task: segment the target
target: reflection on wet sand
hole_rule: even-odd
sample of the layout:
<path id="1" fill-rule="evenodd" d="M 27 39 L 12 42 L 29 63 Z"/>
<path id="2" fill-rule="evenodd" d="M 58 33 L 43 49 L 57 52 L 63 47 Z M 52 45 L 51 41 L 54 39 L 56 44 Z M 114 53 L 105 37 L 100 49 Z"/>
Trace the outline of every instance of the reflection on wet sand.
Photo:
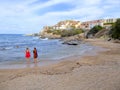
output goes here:
<path id="1" fill-rule="evenodd" d="M 38 67 L 39 69 L 38 64 L 39 63 L 32 63 L 34 64 L 30 63 L 26 63 L 26 67 L 27 69 L 34 68 L 32 70 L 34 71 L 31 71 L 35 73 L 33 74 L 38 74 L 39 70 Z"/>
<path id="2" fill-rule="evenodd" d="M 30 63 L 27 62 L 26 65 L 27 68 L 30 68 Z"/>

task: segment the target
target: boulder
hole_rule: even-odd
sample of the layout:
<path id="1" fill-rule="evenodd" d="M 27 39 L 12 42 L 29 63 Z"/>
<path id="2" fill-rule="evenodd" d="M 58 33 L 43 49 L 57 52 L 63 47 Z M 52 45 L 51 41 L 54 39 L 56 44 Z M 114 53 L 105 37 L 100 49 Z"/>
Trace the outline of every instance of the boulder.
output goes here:
<path id="1" fill-rule="evenodd" d="M 78 45 L 80 43 L 77 41 L 65 41 L 67 42 L 63 42 L 62 44 L 73 45 Z"/>

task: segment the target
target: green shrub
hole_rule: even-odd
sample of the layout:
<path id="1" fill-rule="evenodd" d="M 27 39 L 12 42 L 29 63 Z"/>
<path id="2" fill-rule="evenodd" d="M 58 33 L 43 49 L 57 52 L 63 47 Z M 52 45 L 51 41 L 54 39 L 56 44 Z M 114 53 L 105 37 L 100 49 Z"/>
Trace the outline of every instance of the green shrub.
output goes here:
<path id="1" fill-rule="evenodd" d="M 61 33 L 62 38 L 63 37 L 67 37 L 79 34 L 83 32 L 83 30 L 79 29 L 75 29 L 71 30 L 63 30 Z"/>
<path id="2" fill-rule="evenodd" d="M 91 35 L 90 34 L 94 36 L 96 33 L 103 29 L 103 27 L 99 25 L 94 26 L 90 31 L 89 31 L 87 36 Z"/>
<path id="3" fill-rule="evenodd" d="M 50 30 L 47 30 L 47 33 L 52 33 L 54 31 Z"/>
<path id="4" fill-rule="evenodd" d="M 104 23 L 104 25 L 111 25 L 109 24 L 113 25 L 115 23 Z"/>
<path id="5" fill-rule="evenodd" d="M 112 28 L 109 33 L 110 37 L 114 38 L 115 39 L 120 39 L 120 18 L 118 19 L 117 20 L 112 26 Z"/>
<path id="6" fill-rule="evenodd" d="M 56 35 L 61 35 L 61 32 L 63 31 L 59 30 L 53 30 L 52 33 Z"/>
<path id="7" fill-rule="evenodd" d="M 47 33 L 53 33 L 55 35 L 61 35 L 61 37 L 67 37 L 71 36 L 82 33 L 84 31 L 80 29 L 65 30 L 58 30 L 52 29 L 54 30 L 48 30 Z"/>

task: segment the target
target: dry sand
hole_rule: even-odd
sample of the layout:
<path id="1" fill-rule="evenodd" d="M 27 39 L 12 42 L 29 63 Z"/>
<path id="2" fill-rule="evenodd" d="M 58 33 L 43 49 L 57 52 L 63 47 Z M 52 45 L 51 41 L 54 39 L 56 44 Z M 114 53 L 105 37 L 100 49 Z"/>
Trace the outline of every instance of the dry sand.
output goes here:
<path id="1" fill-rule="evenodd" d="M 52 65 L 41 67 L 37 67 L 37 64 L 34 68 L 16 69 L 8 69 L 0 70 L 0 90 L 120 90 L 120 44 L 109 42 L 103 40 L 97 39 L 89 39 L 85 41 L 93 45 L 103 47 L 108 49 L 108 50 L 103 52 L 99 52 L 99 54 L 95 56 L 85 56 L 81 58 L 78 57 L 80 56 L 75 57 L 71 57 L 66 59 L 59 63 Z"/>

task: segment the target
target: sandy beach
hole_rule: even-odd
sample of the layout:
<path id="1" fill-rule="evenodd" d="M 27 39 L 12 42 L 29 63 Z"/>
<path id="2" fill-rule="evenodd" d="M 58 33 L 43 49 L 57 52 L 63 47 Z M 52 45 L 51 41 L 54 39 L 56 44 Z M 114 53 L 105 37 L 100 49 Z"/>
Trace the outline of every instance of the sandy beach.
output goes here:
<path id="1" fill-rule="evenodd" d="M 85 56 L 81 58 L 78 57 L 80 56 L 76 56 L 67 58 L 56 64 L 45 66 L 38 67 L 36 64 L 33 68 L 15 69 L 1 69 L 0 72 L 0 90 L 120 90 L 120 44 L 118 43 L 109 42 L 101 39 L 88 39 L 84 41 L 92 45 L 102 47 L 106 49 L 105 51 L 102 51 L 97 54 L 98 55 L 92 56 Z"/>

